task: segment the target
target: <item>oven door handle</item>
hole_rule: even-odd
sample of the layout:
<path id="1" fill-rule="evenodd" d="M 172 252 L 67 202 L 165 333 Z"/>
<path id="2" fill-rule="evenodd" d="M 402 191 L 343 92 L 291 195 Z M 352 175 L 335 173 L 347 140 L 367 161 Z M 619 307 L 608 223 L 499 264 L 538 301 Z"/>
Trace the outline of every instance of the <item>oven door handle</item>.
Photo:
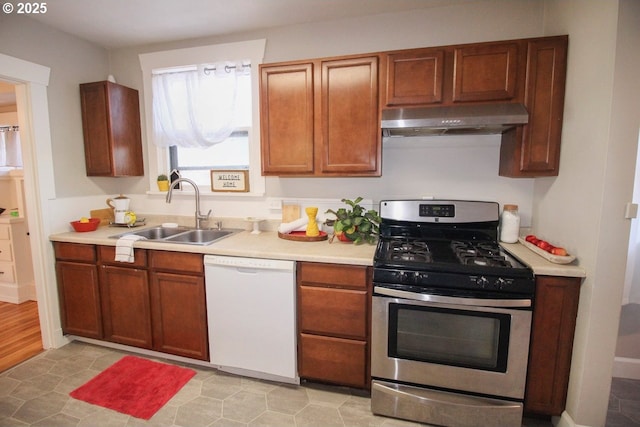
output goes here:
<path id="1" fill-rule="evenodd" d="M 419 293 L 387 288 L 379 286 L 374 286 L 374 294 L 398 298 L 420 301 L 471 306 L 496 307 L 531 307 L 532 303 L 532 299 L 487 299 L 477 298 L 455 297 L 427 294 Z"/>

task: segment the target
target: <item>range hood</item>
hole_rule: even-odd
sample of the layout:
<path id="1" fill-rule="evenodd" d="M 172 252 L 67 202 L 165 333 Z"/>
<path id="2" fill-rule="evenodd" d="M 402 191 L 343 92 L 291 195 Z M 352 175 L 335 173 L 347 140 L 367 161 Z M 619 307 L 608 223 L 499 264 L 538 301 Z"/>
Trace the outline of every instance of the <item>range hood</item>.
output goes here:
<path id="1" fill-rule="evenodd" d="M 414 136 L 477 134 L 499 134 L 515 126 L 527 124 L 529 115 L 524 105 L 517 103 L 494 103 L 496 104 L 465 105 L 445 107 L 383 109 L 381 125 L 383 136 L 399 136 L 403 137 Z"/>

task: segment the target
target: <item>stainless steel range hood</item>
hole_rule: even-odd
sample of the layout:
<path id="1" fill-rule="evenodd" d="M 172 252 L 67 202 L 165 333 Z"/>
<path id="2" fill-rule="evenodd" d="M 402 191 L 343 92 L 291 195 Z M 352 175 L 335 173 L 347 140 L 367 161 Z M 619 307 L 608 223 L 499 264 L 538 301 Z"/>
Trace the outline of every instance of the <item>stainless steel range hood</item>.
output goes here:
<path id="1" fill-rule="evenodd" d="M 478 134 L 499 134 L 515 126 L 527 124 L 529 115 L 524 105 L 517 103 L 494 103 L 496 104 L 466 105 L 446 107 L 411 108 L 387 109 L 383 110 L 381 125 L 383 136 L 420 136 L 443 135 Z"/>

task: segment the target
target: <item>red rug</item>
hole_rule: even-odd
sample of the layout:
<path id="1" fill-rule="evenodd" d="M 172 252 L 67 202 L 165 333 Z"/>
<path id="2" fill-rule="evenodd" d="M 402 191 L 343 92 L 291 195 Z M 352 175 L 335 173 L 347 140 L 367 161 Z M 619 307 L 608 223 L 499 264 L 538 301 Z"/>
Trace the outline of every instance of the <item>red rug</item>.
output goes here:
<path id="1" fill-rule="evenodd" d="M 132 356 L 126 356 L 80 387 L 70 393 L 71 397 L 139 418 L 148 420 L 188 382 L 196 374 L 193 370 L 172 365 L 152 361 Z"/>

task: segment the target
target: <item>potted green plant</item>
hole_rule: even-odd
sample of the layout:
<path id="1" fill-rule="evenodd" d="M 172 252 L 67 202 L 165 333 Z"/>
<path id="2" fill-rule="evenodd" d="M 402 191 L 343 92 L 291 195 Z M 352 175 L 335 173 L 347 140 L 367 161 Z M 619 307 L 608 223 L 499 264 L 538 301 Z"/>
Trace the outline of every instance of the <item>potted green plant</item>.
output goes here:
<path id="1" fill-rule="evenodd" d="M 366 243 L 375 244 L 378 235 L 381 218 L 376 210 L 367 210 L 359 204 L 363 200 L 361 196 L 354 200 L 342 199 L 342 202 L 348 205 L 348 208 L 340 208 L 336 211 L 329 209 L 325 213 L 332 213 L 336 218 L 333 222 L 335 235 L 339 240 L 356 244 Z"/>
<path id="2" fill-rule="evenodd" d="M 169 187 L 169 182 L 168 178 L 166 174 L 161 174 L 157 176 L 157 181 L 158 189 L 161 191 L 168 191 Z"/>

